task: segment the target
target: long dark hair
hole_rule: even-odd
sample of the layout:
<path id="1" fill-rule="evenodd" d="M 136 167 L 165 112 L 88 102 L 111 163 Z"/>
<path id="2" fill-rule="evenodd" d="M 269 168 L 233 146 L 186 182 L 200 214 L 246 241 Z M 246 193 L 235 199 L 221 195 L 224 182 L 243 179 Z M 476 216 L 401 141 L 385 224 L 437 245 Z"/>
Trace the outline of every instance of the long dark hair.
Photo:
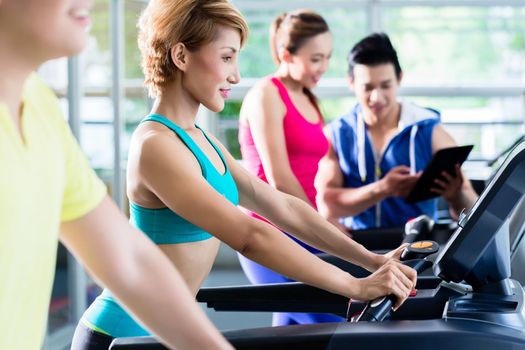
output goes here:
<path id="1" fill-rule="evenodd" d="M 284 48 L 292 54 L 295 54 L 299 48 L 303 46 L 307 40 L 315 36 L 329 31 L 328 24 L 320 14 L 308 9 L 301 9 L 288 13 L 284 13 L 278 16 L 273 22 L 270 28 L 270 46 L 273 58 L 278 66 L 281 62 L 278 53 L 280 48 Z M 317 98 L 306 86 L 303 90 L 317 108 Z"/>

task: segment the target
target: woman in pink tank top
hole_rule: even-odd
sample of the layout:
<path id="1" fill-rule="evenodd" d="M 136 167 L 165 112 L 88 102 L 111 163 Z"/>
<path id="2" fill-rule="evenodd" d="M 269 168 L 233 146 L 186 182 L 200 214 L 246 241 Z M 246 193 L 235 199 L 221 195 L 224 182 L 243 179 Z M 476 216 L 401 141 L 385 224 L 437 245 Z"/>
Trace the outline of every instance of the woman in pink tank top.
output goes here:
<path id="1" fill-rule="evenodd" d="M 249 171 L 283 192 L 299 197 L 314 207 L 316 193 L 314 182 L 318 167 L 318 163 L 328 150 L 328 143 L 323 133 L 323 119 L 313 95 L 307 96 L 310 106 L 301 108 L 314 113 L 307 118 L 300 111 L 300 106 L 296 106 L 292 100 L 285 84 L 276 76 L 266 79 L 267 87 L 274 89 L 281 106 L 274 104 L 270 106 L 259 106 L 260 112 L 268 113 L 268 117 L 260 116 L 266 120 L 255 120 L 258 113 L 249 113 L 247 109 L 254 112 L 254 108 L 247 107 L 250 103 L 243 105 L 239 134 L 239 138 L 244 164 Z M 262 125 L 271 123 L 276 125 Z M 263 130 L 268 130 L 267 135 Z M 258 129 L 259 125 L 263 129 Z"/>
<path id="2" fill-rule="evenodd" d="M 244 165 L 252 173 L 279 190 L 299 198 L 316 208 L 314 180 L 318 169 L 318 163 L 328 150 L 328 143 L 323 133 L 323 119 L 315 97 L 311 92 L 327 69 L 332 50 L 332 36 L 324 19 L 318 14 L 309 10 L 298 10 L 278 16 L 270 29 L 270 42 L 274 59 L 279 67 L 273 76 L 262 79 L 248 92 L 241 109 L 239 127 L 239 138 Z M 255 284 L 285 282 L 291 280 L 239 255 L 242 267 L 250 281 Z M 339 317 L 322 314 L 276 313 L 273 318 L 273 325 L 283 325 L 341 321 Z M 303 243 L 299 242 L 310 251 L 319 252 Z M 253 212 L 248 214 L 257 217 Z"/>

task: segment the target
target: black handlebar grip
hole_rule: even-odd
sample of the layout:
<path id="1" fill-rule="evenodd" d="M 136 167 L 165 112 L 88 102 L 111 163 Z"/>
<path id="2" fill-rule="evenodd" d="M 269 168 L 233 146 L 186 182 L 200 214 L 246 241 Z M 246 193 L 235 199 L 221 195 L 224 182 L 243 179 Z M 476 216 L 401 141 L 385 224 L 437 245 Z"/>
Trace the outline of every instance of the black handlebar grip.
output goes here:
<path id="1" fill-rule="evenodd" d="M 396 299 L 394 295 L 388 295 L 370 301 L 362 312 L 355 320 L 355 322 L 365 321 L 372 322 L 381 322 L 392 315 L 392 307 L 395 303 Z M 416 260 L 410 260 L 403 262 L 408 266 L 414 268 L 418 274 L 433 264 L 425 259 L 418 259 Z M 437 251 L 437 243 L 431 242 L 434 244 L 435 252 Z M 411 245 L 417 244 L 423 242 L 416 242 Z M 428 243 L 432 241 L 424 241 Z"/>
<path id="2" fill-rule="evenodd" d="M 382 322 L 386 318 L 390 316 L 395 299 L 396 298 L 392 295 L 381 297 L 369 302 L 365 308 L 360 315 L 356 318 L 356 322 L 364 321 L 371 322 Z"/>

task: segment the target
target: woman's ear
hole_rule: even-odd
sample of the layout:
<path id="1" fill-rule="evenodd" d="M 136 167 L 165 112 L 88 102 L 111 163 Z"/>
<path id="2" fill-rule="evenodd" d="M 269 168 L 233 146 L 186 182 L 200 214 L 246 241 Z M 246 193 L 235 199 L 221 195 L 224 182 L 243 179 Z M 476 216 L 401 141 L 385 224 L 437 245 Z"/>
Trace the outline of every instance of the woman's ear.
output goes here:
<path id="1" fill-rule="evenodd" d="M 290 63 L 292 58 L 292 56 L 288 49 L 282 48 L 280 48 L 278 54 L 281 61 L 282 62 Z"/>
<path id="2" fill-rule="evenodd" d="M 179 42 L 172 47 L 170 51 L 171 59 L 176 67 L 180 70 L 184 72 L 186 70 L 187 64 L 187 52 L 186 48 L 184 44 Z"/>

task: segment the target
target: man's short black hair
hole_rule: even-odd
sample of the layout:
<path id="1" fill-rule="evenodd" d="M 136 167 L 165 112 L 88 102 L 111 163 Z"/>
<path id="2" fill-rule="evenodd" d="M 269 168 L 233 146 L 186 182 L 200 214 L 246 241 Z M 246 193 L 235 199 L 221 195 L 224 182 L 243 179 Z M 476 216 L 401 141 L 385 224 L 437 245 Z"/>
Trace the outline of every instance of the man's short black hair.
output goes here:
<path id="1" fill-rule="evenodd" d="M 347 58 L 348 60 L 348 74 L 353 78 L 353 69 L 357 64 L 361 64 L 369 66 L 375 66 L 390 63 L 394 66 L 396 76 L 399 80 L 402 70 L 396 52 L 387 34 L 383 33 L 373 33 L 360 40 L 350 51 Z"/>

